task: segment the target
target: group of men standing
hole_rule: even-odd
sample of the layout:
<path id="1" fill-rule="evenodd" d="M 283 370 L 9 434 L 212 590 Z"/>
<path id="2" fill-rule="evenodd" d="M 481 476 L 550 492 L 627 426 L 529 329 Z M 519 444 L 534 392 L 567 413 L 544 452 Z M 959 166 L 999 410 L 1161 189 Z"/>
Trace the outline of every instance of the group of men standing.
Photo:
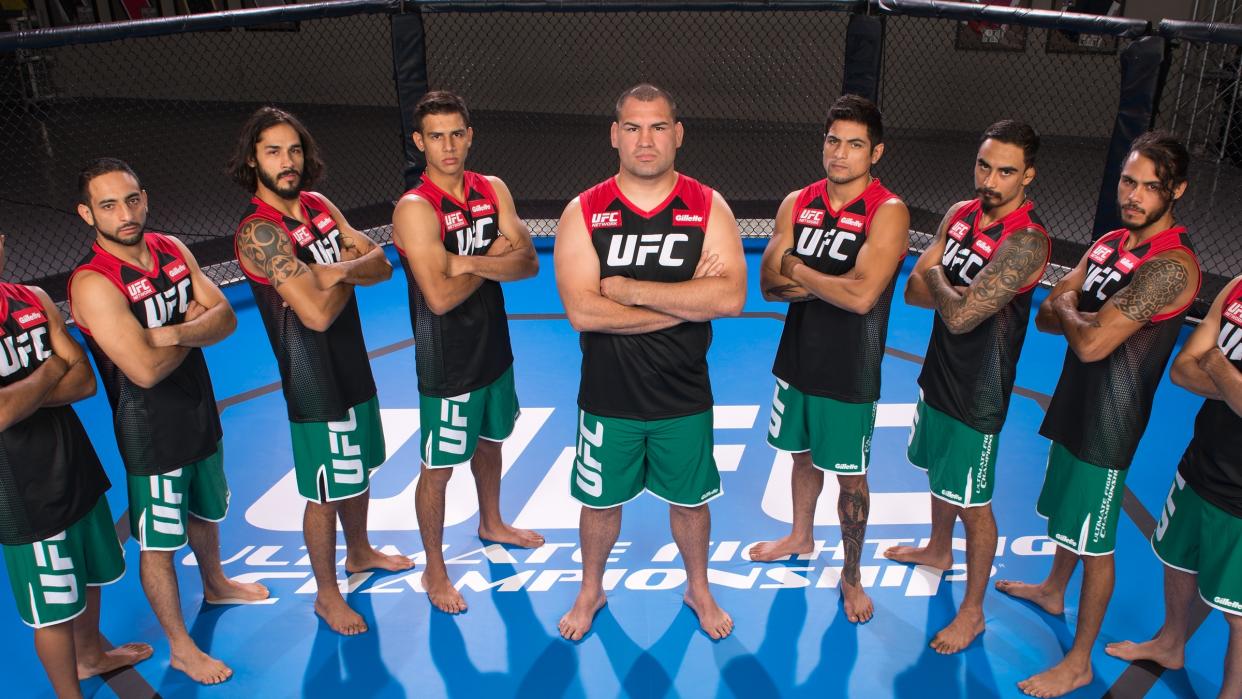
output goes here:
<path id="1" fill-rule="evenodd" d="M 713 640 L 730 635 L 733 619 L 716 602 L 708 585 L 709 501 L 724 493 L 713 457 L 712 393 L 706 359 L 713 319 L 740 314 L 746 295 L 746 266 L 735 218 L 720 194 L 674 169 L 684 132 L 671 94 L 644 83 L 619 96 L 610 133 L 620 170 L 570 202 L 559 221 L 554 256 L 557 287 L 583 352 L 571 494 L 579 503 L 583 573 L 579 595 L 557 626 L 564 639 L 581 640 L 605 602 L 604 571 L 620 530 L 622 505 L 646 491 L 669 503 L 670 527 L 687 572 L 685 601 Z M 131 167 L 104 158 L 81 171 L 79 215 L 95 231 L 95 244 L 69 281 L 72 311 L 103 377 L 127 474 L 130 532 L 139 543 L 142 585 L 171 645 L 171 664 L 203 684 L 227 680 L 232 670 L 197 647 L 184 628 L 172 554 L 188 542 L 195 553 L 207 602 L 261 601 L 265 587 L 228 580 L 220 565 L 217 524 L 229 509 L 220 420 L 202 348 L 227 338 L 237 323 L 230 305 L 178 239 L 145 230 L 147 196 Z M 1041 432 L 1053 442 L 1038 506 L 1058 547 L 1049 578 L 1037 586 L 1001 580 L 997 589 L 1059 614 L 1071 573 L 1084 560 L 1083 591 L 1075 643 L 1061 663 L 1019 684 L 1032 696 L 1059 696 L 1091 681 L 1090 656 L 1113 586 L 1113 548 L 1126 472 L 1201 273 L 1184 230 L 1173 222 L 1173 205 L 1186 189 L 1187 153 L 1174 138 L 1153 132 L 1134 141 L 1117 189 L 1124 228 L 1099 238 L 1038 308 L 1036 328 L 1067 337 L 1065 365 Z M 386 457 L 378 403 L 354 289 L 390 279 L 392 268 L 382 250 L 313 187 L 324 167 L 314 140 L 295 115 L 265 106 L 243 128 L 227 172 L 252 197 L 234 241 L 277 361 L 289 418 L 298 491 L 307 501 L 302 527 L 317 586 L 315 612 L 342 635 L 366 632 L 366 621 L 346 604 L 337 581 L 336 521 L 345 532 L 345 571 L 408 569 L 412 560 L 373 549 L 366 532 L 369 478 Z M 777 355 L 769 443 L 793 454 L 791 534 L 750 548 L 752 560 L 770 561 L 812 551 L 815 508 L 826 472 L 837 476 L 844 567 L 839 585 L 849 621 L 866 622 L 876 613 L 859 575 L 870 501 L 867 475 L 892 295 L 909 243 L 909 210 L 870 173 L 884 153 L 882 117 L 872 102 L 847 94 L 829 109 L 823 151 L 825 178 L 786 196 L 760 267 L 763 297 L 790 303 Z M 513 546 L 540 547 L 541 535 L 507 525 L 500 513 L 501 448 L 519 414 L 502 283 L 535 276 L 540 264 L 505 182 L 465 169 L 474 131 L 462 98 L 440 90 L 425 95 L 414 109 L 412 141 L 427 159 L 422 182 L 399 199 L 392 234 L 407 278 L 420 398 L 421 462 L 415 513 L 427 558 L 421 581 L 434 607 L 455 614 L 467 606 L 447 574 L 442 548 L 446 487 L 455 467 L 469 464 L 480 502 L 479 538 Z M 930 643 L 941 654 L 962 651 L 984 630 L 983 601 L 998 537 L 991 503 L 999 445 L 1035 290 L 1049 259 L 1050 239 L 1025 191 L 1035 177 L 1039 137 L 1027 124 L 1002 120 L 983 133 L 974 167 L 976 198 L 952 206 L 906 283 L 906 302 L 936 311 L 908 455 L 930 478 L 933 526 L 926 546 L 888 549 L 891 560 L 948 569 L 956 518 L 967 530 L 967 591 L 957 615 Z M 69 403 L 94 394 L 94 374 L 45 293 L 29 287 L 0 284 L 0 536 L 16 598 L 56 692 L 76 696 L 78 679 L 145 659 L 153 651 L 143 643 L 107 650 L 98 632 L 99 586 L 119 578 L 125 568 L 103 493 L 110 485 Z M 1166 568 L 1167 622 L 1153 642 L 1109 645 L 1113 655 L 1180 666 L 1194 592 L 1226 612 L 1232 632 L 1223 697 L 1242 690 L 1242 509 L 1242 373 L 1242 287 L 1230 283 L 1174 363 L 1174 381 L 1207 398 L 1153 543 Z"/>

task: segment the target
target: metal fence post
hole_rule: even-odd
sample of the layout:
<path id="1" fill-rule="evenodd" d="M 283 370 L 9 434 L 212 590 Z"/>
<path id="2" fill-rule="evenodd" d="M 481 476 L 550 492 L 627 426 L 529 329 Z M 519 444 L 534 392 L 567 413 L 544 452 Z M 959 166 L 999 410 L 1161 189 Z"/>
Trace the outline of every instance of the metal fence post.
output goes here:
<path id="1" fill-rule="evenodd" d="M 401 124 L 401 135 L 405 157 L 403 174 L 406 190 L 416 186 L 425 167 L 425 160 L 414 144 L 411 137 L 413 130 L 412 114 L 415 103 L 428 91 L 428 83 L 425 34 L 421 12 L 417 10 L 395 14 L 391 18 L 393 77 L 397 93 Z"/>
<path id="2" fill-rule="evenodd" d="M 1121 53 L 1120 97 L 1099 194 L 1093 228 L 1093 239 L 1105 232 L 1119 228 L 1121 223 L 1116 204 L 1116 189 L 1123 162 L 1134 139 L 1151 128 L 1160 84 L 1160 75 L 1167 48 L 1165 40 L 1157 36 L 1146 36 L 1135 41 Z"/>

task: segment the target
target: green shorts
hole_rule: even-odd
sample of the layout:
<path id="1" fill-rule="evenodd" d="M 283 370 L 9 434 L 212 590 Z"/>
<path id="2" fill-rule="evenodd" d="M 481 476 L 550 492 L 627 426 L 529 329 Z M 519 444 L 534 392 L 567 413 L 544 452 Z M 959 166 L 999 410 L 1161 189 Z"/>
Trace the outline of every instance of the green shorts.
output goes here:
<path id="1" fill-rule="evenodd" d="M 999 435 L 982 433 L 926 404 L 920 399 L 917 404 L 907 454 L 908 460 L 915 466 L 928 472 L 930 491 L 933 496 L 962 507 L 975 507 L 989 504 L 993 496 L 996 460 L 999 446 Z"/>
<path id="2" fill-rule="evenodd" d="M 1045 479 L 1037 504 L 1037 513 L 1048 520 L 1048 536 L 1058 544 L 1079 555 L 1109 555 L 1115 549 L 1116 531 L 1122 508 L 1126 470 L 1109 469 L 1079 460 L 1062 445 L 1053 442 L 1050 449 Z"/>
<path id="3" fill-rule="evenodd" d="M 469 463 L 473 456 L 479 439 L 499 443 L 511 435 L 520 411 L 514 384 L 513 370 L 511 365 L 499 378 L 485 387 L 455 397 L 440 397 L 420 395 L 420 444 L 423 463 L 429 468 L 447 468 Z"/>
<path id="4" fill-rule="evenodd" d="M 101 496 L 94 507 L 83 517 L 59 534 L 35 543 L 16 546 L 3 545 L 3 554 L 18 610 L 23 621 L 34 628 L 50 626 L 73 619 L 86 609 L 86 586 L 101 586 L 120 580 L 125 570 L 123 552 L 117 537 L 113 518 L 105 496 Z"/>
<path id="5" fill-rule="evenodd" d="M 1242 519 L 1229 514 L 1204 499 L 1177 473 L 1158 526 L 1151 539 L 1153 550 L 1163 563 L 1173 568 L 1197 575 L 1199 594 L 1207 604 L 1230 614 L 1242 615 Z"/>
<path id="6" fill-rule="evenodd" d="M 779 450 L 793 452 L 810 452 L 812 465 L 822 470 L 843 475 L 860 475 L 866 473 L 877 408 L 877 403 L 851 403 L 805 393 L 778 378 L 772 404 L 767 443 Z"/>
<path id="7" fill-rule="evenodd" d="M 308 500 L 321 503 L 346 499 L 366 492 L 369 486 L 370 473 L 384 462 L 386 455 L 384 438 L 377 396 L 349 409 L 343 420 L 332 422 L 290 423 L 296 479 L 299 493 Z"/>
<path id="8" fill-rule="evenodd" d="M 672 504 L 688 507 L 701 505 L 722 494 L 721 481 L 713 456 L 713 412 L 709 410 L 689 416 L 648 421 L 596 416 L 580 410 L 576 455 L 571 482 L 571 494 L 584 506 L 599 509 L 617 506 L 635 498 L 645 490 Z"/>
<path id="9" fill-rule="evenodd" d="M 139 541 L 141 550 L 167 551 L 180 549 L 187 544 L 186 513 L 199 519 L 214 522 L 222 521 L 227 514 L 230 494 L 223 467 L 223 447 L 218 442 L 216 452 L 207 458 L 163 474 L 148 476 L 127 475 L 129 502 L 129 521 L 132 535 Z"/>

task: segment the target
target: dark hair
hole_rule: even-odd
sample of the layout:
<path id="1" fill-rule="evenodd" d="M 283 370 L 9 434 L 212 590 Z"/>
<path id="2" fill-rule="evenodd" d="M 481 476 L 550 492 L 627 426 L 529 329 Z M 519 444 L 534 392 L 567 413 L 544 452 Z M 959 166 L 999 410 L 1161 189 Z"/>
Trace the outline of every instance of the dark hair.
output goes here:
<path id="1" fill-rule="evenodd" d="M 1190 156 L 1185 146 L 1171 133 L 1161 130 L 1154 130 L 1142 134 L 1132 143 L 1129 154 L 1137 153 L 1153 162 L 1165 197 L 1171 199 L 1176 188 L 1187 181 Z"/>
<path id="2" fill-rule="evenodd" d="M 1020 147 L 1024 154 L 1024 163 L 1027 168 L 1035 164 L 1040 142 L 1040 138 L 1037 132 L 1029 125 L 1015 120 L 1007 119 L 996 122 L 987 128 L 980 139 L 980 145 L 985 141 L 990 139 Z"/>
<path id="3" fill-rule="evenodd" d="M 872 148 L 883 142 L 883 132 L 882 115 L 877 106 L 871 101 L 858 95 L 846 94 L 836 99 L 829 108 L 824 130 L 826 135 L 836 121 L 848 121 L 865 125 Z"/>
<path id="4" fill-rule="evenodd" d="M 123 172 L 129 174 L 138 184 L 141 191 L 141 182 L 134 170 L 125 162 L 117 158 L 103 157 L 95 160 L 84 167 L 78 174 L 78 185 L 80 202 L 89 207 L 91 203 L 89 187 L 91 182 L 97 177 L 114 172 Z"/>
<path id="5" fill-rule="evenodd" d="M 468 109 L 463 98 L 453 92 L 436 90 L 426 93 L 414 107 L 413 118 L 414 131 L 421 132 L 423 118 L 428 115 L 451 114 L 460 114 L 467 128 L 471 126 L 471 121 Z"/>
<path id="6" fill-rule="evenodd" d="M 625 101 L 632 98 L 642 102 L 649 102 L 659 99 L 663 99 L 668 103 L 674 123 L 678 118 L 678 110 L 676 101 L 670 93 L 662 88 L 649 83 L 642 83 L 629 88 L 621 93 L 614 106 L 614 120 L 619 122 L 622 108 Z"/>
<path id="7" fill-rule="evenodd" d="M 303 153 L 303 171 L 301 177 L 301 187 L 309 189 L 324 176 L 325 170 L 316 142 L 299 119 L 287 111 L 271 106 L 264 106 L 255 111 L 243 125 L 233 154 L 226 165 L 226 174 L 248 192 L 254 193 L 257 186 L 256 166 L 250 165 L 249 160 L 256 156 L 255 148 L 263 132 L 272 127 L 282 124 L 288 125 L 298 133 Z"/>

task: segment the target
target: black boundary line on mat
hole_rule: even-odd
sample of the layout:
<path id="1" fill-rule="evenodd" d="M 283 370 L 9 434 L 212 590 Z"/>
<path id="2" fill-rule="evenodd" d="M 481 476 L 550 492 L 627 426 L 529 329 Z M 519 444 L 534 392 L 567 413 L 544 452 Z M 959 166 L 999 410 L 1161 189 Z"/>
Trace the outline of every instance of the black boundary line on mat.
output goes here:
<path id="1" fill-rule="evenodd" d="M 1104 695 L 1102 699 L 1119 699 L 1146 695 L 1165 669 L 1151 661 L 1137 661 L 1131 663 Z M 122 699 L 160 699 L 160 695 L 130 666 L 103 675 L 109 686 Z M 1127 486 L 1123 498 L 1123 511 L 1148 539 L 1154 531 L 1157 522 Z M 278 390 L 282 384 L 278 381 L 227 397 L 218 403 L 218 412 Z M 368 352 L 368 359 L 375 359 L 413 346 L 416 342 L 412 337 Z M 1046 412 L 1051 398 L 1047 394 L 1015 385 L 1013 393 L 1034 400 Z M 527 313 L 507 315 L 509 320 L 567 320 L 566 313 Z M 924 357 L 891 347 L 885 347 L 885 353 L 903 360 L 922 365 Z M 116 532 L 123 545 L 131 535 L 126 508 L 116 523 Z M 766 311 L 753 311 L 740 313 L 738 318 L 784 320 L 785 314 Z M 1210 607 L 1206 612 L 1200 609 L 1191 619 L 1189 635 L 1193 635 L 1210 612 Z"/>

